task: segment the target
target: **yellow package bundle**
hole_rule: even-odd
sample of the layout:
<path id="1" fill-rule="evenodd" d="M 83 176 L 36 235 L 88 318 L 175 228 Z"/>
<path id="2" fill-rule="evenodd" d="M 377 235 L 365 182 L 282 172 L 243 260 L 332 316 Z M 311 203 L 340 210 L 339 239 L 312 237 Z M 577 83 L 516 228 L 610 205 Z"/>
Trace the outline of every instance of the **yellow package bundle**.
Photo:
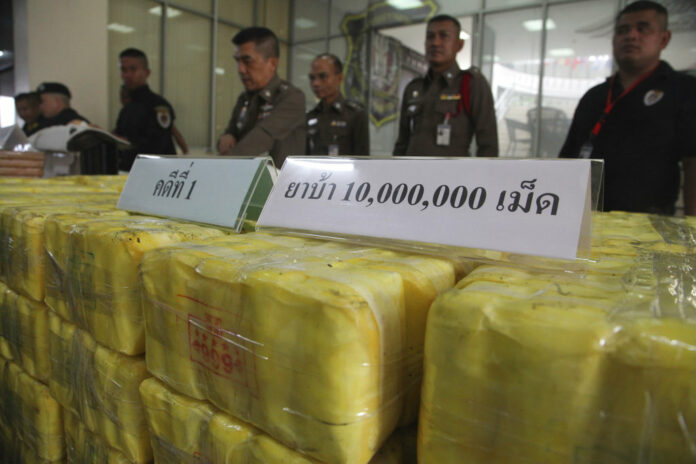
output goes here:
<path id="1" fill-rule="evenodd" d="M 65 459 L 60 459 L 52 461 L 40 458 L 37 453 L 21 440 L 13 430 L 7 429 L 0 423 L 0 455 L 3 463 L 20 464 L 54 464 L 64 463 Z"/>
<path id="2" fill-rule="evenodd" d="M 77 224 L 107 217 L 113 218 L 130 216 L 127 212 L 119 210 L 111 211 L 83 211 L 71 214 L 54 214 L 47 217 L 44 224 L 44 233 L 45 251 L 47 263 L 45 267 L 46 272 L 44 301 L 47 306 L 67 320 L 76 320 L 78 316 L 72 312 L 75 307 L 72 297 L 72 293 L 69 286 L 66 272 L 69 256 L 68 247 L 70 232 Z"/>
<path id="3" fill-rule="evenodd" d="M 634 286 L 628 273 L 621 293 L 621 279 L 579 279 L 537 275 L 516 271 L 494 283 L 495 272 L 480 268 L 436 300 L 430 312 L 426 336 L 425 369 L 419 431 L 419 462 L 521 463 L 690 462 L 696 459 L 693 439 L 696 405 L 688 393 L 696 388 L 696 319 L 694 299 L 694 256 L 654 254 L 649 265 L 653 276 Z M 638 272 L 643 272 L 643 262 L 636 262 Z"/>
<path id="4" fill-rule="evenodd" d="M 108 445 L 120 451 L 132 462 L 143 463 L 152 459 L 152 452 L 149 442 L 149 436 L 138 389 L 139 383 L 149 376 L 143 356 L 125 356 L 98 344 L 89 334 L 51 312 L 49 319 L 50 328 L 49 343 L 51 358 L 51 375 L 49 381 L 50 392 L 58 402 L 70 412 L 77 415 L 89 430 L 100 435 Z"/>
<path id="5" fill-rule="evenodd" d="M 73 183 L 77 185 L 82 185 L 97 188 L 103 191 L 115 191 L 120 193 L 122 191 L 128 176 L 122 175 L 80 175 L 76 176 L 67 176 L 60 178 L 65 181 Z"/>
<path id="6" fill-rule="evenodd" d="M 100 343 L 123 354 L 136 355 L 144 352 L 145 342 L 138 267 L 142 256 L 146 251 L 174 243 L 224 235 L 221 230 L 163 219 L 133 216 L 128 218 L 95 220 L 77 223 L 67 233 L 65 278 L 72 304 L 71 321 L 89 332 Z"/>
<path id="7" fill-rule="evenodd" d="M 49 310 L 44 304 L 33 301 L 16 293 L 0 283 L 0 291 L 2 295 L 0 299 L 0 337 L 4 342 L 0 347 L 2 353 L 6 358 L 11 359 L 25 370 L 31 376 L 44 383 L 48 381 L 50 365 L 48 346 L 48 318 Z"/>
<path id="8" fill-rule="evenodd" d="M 76 415 L 66 411 L 64 414 L 64 425 L 66 445 L 67 464 L 133 464 L 122 453 L 109 446 L 99 435 L 92 432 L 84 425 Z"/>
<path id="9" fill-rule="evenodd" d="M 48 387 L 37 381 L 27 374 L 17 365 L 10 361 L 1 360 L 0 368 L 0 425 L 4 430 L 4 435 L 13 437 L 23 443 L 16 448 L 24 455 L 38 458 L 38 462 L 50 462 L 63 460 L 64 455 L 64 439 L 62 417 L 63 411 L 59 404 L 51 397 Z"/>
<path id="10" fill-rule="evenodd" d="M 455 267 L 448 261 L 355 247 L 327 245 L 270 248 L 261 234 L 250 234 L 206 246 L 173 247 L 152 252 L 145 257 L 141 266 L 146 295 L 147 358 L 149 370 L 180 392 L 199 399 L 208 399 L 225 411 L 255 425 L 287 445 L 325 462 L 368 462 L 408 409 L 403 406 L 409 397 L 408 386 L 418 385 L 417 359 L 422 348 L 423 326 L 417 327 L 412 321 L 423 320 L 435 294 L 453 284 Z"/>
<path id="11" fill-rule="evenodd" d="M 112 203 L 99 200 L 92 202 L 86 198 L 83 203 L 21 206 L 13 206 L 4 208 L 0 220 L 0 227 L 7 231 L 7 235 L 5 244 L 7 261 L 4 269 L 8 284 L 17 291 L 37 301 L 44 301 L 45 275 L 44 223 L 47 216 L 57 213 L 77 212 L 87 210 L 106 211 L 114 209 Z"/>

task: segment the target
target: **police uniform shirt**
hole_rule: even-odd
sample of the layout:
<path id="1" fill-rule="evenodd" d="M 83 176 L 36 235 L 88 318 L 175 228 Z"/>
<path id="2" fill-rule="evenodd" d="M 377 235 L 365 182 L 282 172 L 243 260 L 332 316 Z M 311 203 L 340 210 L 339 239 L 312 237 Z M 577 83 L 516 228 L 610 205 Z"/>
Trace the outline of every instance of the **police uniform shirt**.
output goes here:
<path id="1" fill-rule="evenodd" d="M 469 156 L 469 148 L 472 138 L 476 135 L 477 156 L 498 156 L 497 126 L 493 99 L 490 88 L 484 76 L 475 68 L 465 71 L 461 70 L 456 62 L 442 74 L 436 75 L 431 68 L 424 77 L 415 79 L 408 84 L 404 92 L 399 124 L 399 135 L 393 151 L 393 155 L 438 156 Z M 461 79 L 465 72 L 470 72 L 469 96 L 470 100 L 471 117 L 466 114 L 466 109 L 458 110 L 461 94 Z M 438 125 L 444 125 L 448 112 L 450 131 L 448 144 L 437 144 Z"/>
<path id="2" fill-rule="evenodd" d="M 369 131 L 367 114 L 360 104 L 351 101 L 347 101 L 341 96 L 330 105 L 322 100 L 317 106 L 307 113 L 307 152 L 311 155 L 369 155 Z"/>
<path id="3" fill-rule="evenodd" d="M 60 125 L 64 125 L 68 124 L 73 121 L 77 120 L 82 121 L 89 123 L 87 119 L 77 113 L 74 109 L 70 108 L 66 108 L 59 113 L 55 116 L 50 118 L 43 118 L 39 124 L 37 131 L 45 128 Z"/>
<path id="4" fill-rule="evenodd" d="M 287 156 L 305 156 L 306 135 L 305 124 L 305 100 L 303 92 L 275 75 L 263 89 L 256 91 L 246 91 L 241 94 L 237 101 L 225 133 L 234 136 L 237 141 L 235 146 L 229 151 L 230 155 L 253 156 L 268 152 L 279 169 Z"/>
<path id="5" fill-rule="evenodd" d="M 174 110 L 167 100 L 150 90 L 149 85 L 145 85 L 129 92 L 130 100 L 120 111 L 116 125 L 115 133 L 126 138 L 133 145 L 134 149 L 121 154 L 120 169 L 129 171 L 137 154 L 177 154 L 172 139 L 172 125 L 175 118 Z"/>
<path id="6" fill-rule="evenodd" d="M 696 156 L 696 78 L 675 71 L 665 62 L 661 62 L 654 72 L 616 103 L 592 144 L 591 158 L 603 159 L 605 184 L 604 199 L 604 209 L 673 214 L 679 190 L 680 179 L 678 162 L 683 158 Z M 604 110 L 611 79 L 589 90 L 579 102 L 566 140 L 560 152 L 560 157 L 578 157 L 591 132 Z M 623 92 L 623 87 L 616 77 L 611 97 L 616 98 Z"/>
<path id="7" fill-rule="evenodd" d="M 40 115 L 38 119 L 32 123 L 25 123 L 22 128 L 22 129 L 26 136 L 29 136 L 33 134 L 42 128 L 42 124 L 44 123 L 45 119 Z"/>

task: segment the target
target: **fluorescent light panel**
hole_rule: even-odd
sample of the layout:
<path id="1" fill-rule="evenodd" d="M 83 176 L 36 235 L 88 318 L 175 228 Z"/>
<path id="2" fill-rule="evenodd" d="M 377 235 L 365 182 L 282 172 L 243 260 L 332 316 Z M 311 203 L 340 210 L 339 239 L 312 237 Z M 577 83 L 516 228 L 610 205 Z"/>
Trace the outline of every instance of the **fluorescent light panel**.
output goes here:
<path id="1" fill-rule="evenodd" d="M 295 21 L 295 26 L 299 29 L 309 29 L 313 28 L 317 26 L 316 22 L 308 18 L 300 17 L 302 18 L 297 18 Z"/>
<path id="2" fill-rule="evenodd" d="M 135 29 L 132 27 L 118 23 L 112 23 L 107 25 L 107 30 L 111 31 L 125 34 L 132 33 Z"/>
<path id="3" fill-rule="evenodd" d="M 574 56 L 575 54 L 574 50 L 570 48 L 560 48 L 556 49 L 553 49 L 549 50 L 549 55 L 555 57 L 565 57 Z"/>
<path id="4" fill-rule="evenodd" d="M 542 30 L 543 24 L 543 19 L 535 19 L 533 20 L 529 20 L 522 22 L 525 29 L 531 32 L 537 32 Z M 555 22 L 549 18 L 546 22 L 546 30 L 551 30 L 556 28 Z"/>
<path id="5" fill-rule="evenodd" d="M 417 8 L 423 5 L 420 0 L 387 0 L 387 3 L 391 6 L 397 9 L 402 10 Z"/>
<path id="6" fill-rule="evenodd" d="M 174 18 L 181 15 L 182 11 L 172 7 L 167 7 L 167 18 Z M 157 6 L 148 10 L 150 14 L 152 14 L 158 16 L 162 16 L 162 6 Z"/>

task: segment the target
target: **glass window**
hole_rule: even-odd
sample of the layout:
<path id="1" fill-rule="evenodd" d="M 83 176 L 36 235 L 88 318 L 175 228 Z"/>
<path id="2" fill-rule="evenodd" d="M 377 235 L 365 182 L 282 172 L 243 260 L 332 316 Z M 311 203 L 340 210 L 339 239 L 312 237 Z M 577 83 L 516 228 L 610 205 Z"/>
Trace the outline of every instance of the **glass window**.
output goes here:
<path id="1" fill-rule="evenodd" d="M 535 129 L 529 123 L 528 111 L 536 108 L 539 82 L 541 31 L 541 27 L 535 27 L 536 22 L 542 19 L 541 7 L 484 15 L 482 71 L 489 81 L 493 93 L 497 118 L 500 155 L 524 157 L 534 153 L 533 140 Z"/>
<path id="2" fill-rule="evenodd" d="M 530 112 L 530 123 L 534 126 L 538 118 L 541 124 L 541 132 L 536 154 L 546 157 L 556 157 L 567 135 L 577 103 L 588 89 L 600 83 L 612 73 L 612 45 L 613 21 L 617 8 L 616 2 L 603 0 L 595 0 L 587 2 L 549 6 L 548 15 L 554 22 L 555 28 L 547 30 L 546 56 L 544 63 L 544 76 L 541 115 L 537 118 L 537 109 Z"/>
<path id="3" fill-rule="evenodd" d="M 310 109 L 316 105 L 316 99 L 310 87 L 308 76 L 312 62 L 315 56 L 326 51 L 326 43 L 323 39 L 319 41 L 311 42 L 293 47 L 291 59 L 293 63 L 292 70 L 291 82 L 303 91 L 305 95 L 307 109 Z"/>
<path id="4" fill-rule="evenodd" d="M 222 0 L 218 2 L 218 14 L 220 18 L 233 22 L 244 27 L 251 26 L 253 22 L 254 5 L 253 0 Z"/>
<path id="5" fill-rule="evenodd" d="M 330 27 L 329 32 L 331 36 L 344 35 L 346 30 L 350 30 L 355 21 L 360 21 L 361 16 L 366 17 L 368 5 L 368 0 L 357 0 L 349 2 L 339 2 L 335 0 L 331 2 L 330 21 Z"/>
<path id="6" fill-rule="evenodd" d="M 231 42 L 232 38 L 240 29 L 219 23 L 217 34 L 217 52 L 215 74 L 216 83 L 215 92 L 216 113 L 215 116 L 215 144 L 217 139 L 224 132 L 231 117 L 234 106 L 238 96 L 245 90 L 238 76 L 237 71 L 236 63 L 234 59 L 234 46 Z M 217 147 L 213 147 L 215 152 Z"/>
<path id="7" fill-rule="evenodd" d="M 294 40 L 297 42 L 302 42 L 314 39 L 324 38 L 328 31 L 328 0 L 296 0 L 294 10 Z"/>
<path id="8" fill-rule="evenodd" d="M 148 82 L 152 90 L 156 92 L 160 92 L 160 45 L 161 17 L 149 12 L 160 5 L 152 1 L 132 0 L 111 0 L 109 4 L 109 14 L 107 27 L 108 33 L 108 64 L 109 74 L 108 78 L 109 92 L 109 127 L 114 128 L 121 107 L 119 93 L 122 84 L 120 76 L 120 65 L 118 59 L 120 52 L 129 47 L 135 47 L 145 52 L 148 57 L 149 65 L 151 72 Z"/>
<path id="9" fill-rule="evenodd" d="M 165 84 L 165 96 L 173 106 L 176 114 L 176 125 L 190 147 L 205 148 L 209 146 L 211 59 L 211 20 L 179 10 L 182 14 L 168 18 L 167 29 Z"/>
<path id="10" fill-rule="evenodd" d="M 678 11 L 671 10 L 677 10 L 676 6 L 668 11 L 669 28 L 672 32 L 672 37 L 670 42 L 666 49 L 662 52 L 661 58 L 668 62 L 674 69 L 681 70 L 696 70 L 696 29 L 695 25 L 696 13 L 696 2 L 684 2 L 679 5 Z"/>
<path id="11" fill-rule="evenodd" d="M 541 3 L 540 1 L 528 0 L 486 0 L 486 8 L 488 9 L 499 8 L 524 6 L 529 5 L 533 6 Z"/>
<path id="12" fill-rule="evenodd" d="M 199 11 L 208 14 L 212 14 L 212 0 L 174 0 L 169 3 L 175 6 L 179 6 Z M 171 17 L 171 13 L 168 13 L 169 17 Z M 223 1 L 222 3 L 227 3 Z"/>
<path id="13" fill-rule="evenodd" d="M 289 29 L 290 7 L 289 0 L 264 0 L 263 7 L 259 12 L 261 15 L 259 23 L 260 24 L 270 29 L 276 34 L 279 39 L 288 41 L 289 37 Z"/>
<path id="14" fill-rule="evenodd" d="M 456 16 L 479 11 L 482 7 L 482 0 L 440 0 L 439 2 L 440 8 L 437 14 L 447 14 L 452 16 Z"/>

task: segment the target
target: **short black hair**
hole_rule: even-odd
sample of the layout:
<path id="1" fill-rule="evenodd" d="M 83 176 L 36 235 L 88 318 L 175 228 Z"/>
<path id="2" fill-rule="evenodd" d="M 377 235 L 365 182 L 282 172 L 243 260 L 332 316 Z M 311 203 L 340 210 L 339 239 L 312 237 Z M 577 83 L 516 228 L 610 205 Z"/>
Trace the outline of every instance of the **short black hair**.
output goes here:
<path id="1" fill-rule="evenodd" d="M 318 59 L 326 59 L 330 61 L 333 65 L 336 73 L 338 74 L 342 73 L 343 65 L 340 59 L 336 55 L 329 53 L 323 53 L 316 56 L 313 61 L 315 61 Z"/>
<path id="2" fill-rule="evenodd" d="M 431 23 L 449 21 L 453 22 L 455 24 L 458 34 L 461 30 L 461 25 L 458 19 L 452 16 L 444 14 L 440 14 L 433 17 L 428 20 L 427 25 L 430 25 Z"/>
<path id="3" fill-rule="evenodd" d="M 132 47 L 124 50 L 119 54 L 119 59 L 126 57 L 134 58 L 138 58 L 142 60 L 146 69 L 149 69 L 149 65 L 147 55 L 141 50 Z"/>
<path id="4" fill-rule="evenodd" d="M 617 23 L 623 14 L 651 10 L 664 17 L 663 29 L 666 30 L 668 25 L 668 12 L 666 8 L 661 4 L 654 1 L 646 0 L 639 0 L 629 4 L 620 11 L 616 18 Z"/>
<path id="5" fill-rule="evenodd" d="M 15 103 L 23 100 L 27 100 L 37 104 L 41 103 L 40 102 L 40 96 L 38 93 L 34 92 L 23 92 L 25 93 L 20 93 L 14 96 Z"/>
<path id="6" fill-rule="evenodd" d="M 243 29 L 236 34 L 233 38 L 232 41 L 235 45 L 240 46 L 248 42 L 254 42 L 256 50 L 266 58 L 279 57 L 279 42 L 277 36 L 270 29 L 263 27 L 255 26 Z"/>

